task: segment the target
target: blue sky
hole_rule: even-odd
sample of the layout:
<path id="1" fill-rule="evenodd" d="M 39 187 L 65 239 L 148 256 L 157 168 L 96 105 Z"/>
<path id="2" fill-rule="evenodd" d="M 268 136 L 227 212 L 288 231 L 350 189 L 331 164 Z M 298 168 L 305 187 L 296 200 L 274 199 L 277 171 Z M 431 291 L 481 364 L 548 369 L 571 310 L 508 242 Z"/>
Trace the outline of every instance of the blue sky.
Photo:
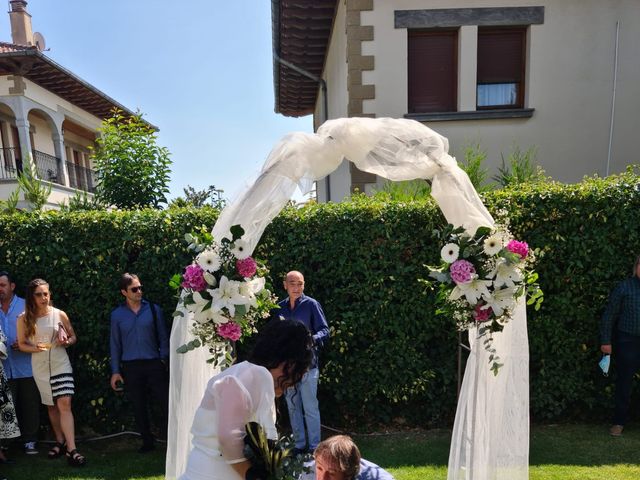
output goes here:
<path id="1" fill-rule="evenodd" d="M 130 109 L 143 111 L 146 119 L 160 128 L 159 143 L 170 150 L 173 162 L 170 198 L 180 195 L 187 184 L 201 189 L 211 184 L 225 190 L 224 196 L 230 197 L 256 174 L 273 145 L 285 134 L 292 131 L 312 131 L 312 116 L 295 119 L 274 113 L 271 24 L 270 0 L 29 0 L 27 8 L 32 17 L 33 30 L 44 34 L 48 50 L 46 55 Z M 11 41 L 9 18 L 6 13 L 0 24 L 0 40 Z"/>

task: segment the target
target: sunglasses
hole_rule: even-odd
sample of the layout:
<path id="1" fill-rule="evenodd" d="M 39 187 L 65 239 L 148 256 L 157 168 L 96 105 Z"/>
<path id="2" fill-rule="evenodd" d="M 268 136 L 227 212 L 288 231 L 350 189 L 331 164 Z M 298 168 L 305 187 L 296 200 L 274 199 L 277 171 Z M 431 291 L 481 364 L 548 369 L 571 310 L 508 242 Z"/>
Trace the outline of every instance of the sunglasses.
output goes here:
<path id="1" fill-rule="evenodd" d="M 132 287 L 130 289 L 131 292 L 134 293 L 142 292 L 143 288 L 143 287 L 141 284 L 140 286 Z"/>

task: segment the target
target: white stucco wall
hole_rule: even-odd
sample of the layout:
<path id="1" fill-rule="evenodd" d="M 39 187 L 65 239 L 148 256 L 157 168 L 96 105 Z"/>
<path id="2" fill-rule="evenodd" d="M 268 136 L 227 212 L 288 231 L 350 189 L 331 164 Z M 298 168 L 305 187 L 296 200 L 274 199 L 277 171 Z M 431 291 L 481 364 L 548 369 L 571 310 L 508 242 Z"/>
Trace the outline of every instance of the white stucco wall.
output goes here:
<path id="1" fill-rule="evenodd" d="M 327 84 L 329 119 L 347 117 L 348 92 L 347 81 L 348 67 L 346 53 L 346 11 L 345 0 L 340 0 L 334 21 L 333 32 L 329 45 L 323 77 Z M 330 182 L 331 201 L 340 201 L 350 194 L 351 177 L 348 162 L 344 161 L 338 169 L 326 178 L 317 182 L 317 195 L 320 202 L 327 202 L 327 182 Z M 324 114 L 322 94 L 320 91 L 317 100 L 314 117 L 316 121 Z"/>
<path id="2" fill-rule="evenodd" d="M 23 96 L 50 110 L 64 114 L 65 117 L 91 130 L 97 129 L 101 123 L 101 119 L 91 114 L 56 95 L 25 78 L 22 79 L 26 85 Z M 14 85 L 13 80 L 8 80 L 8 76 L 0 76 L 0 96 L 15 96 L 10 94 L 8 89 Z"/>
<path id="3" fill-rule="evenodd" d="M 52 129 L 47 121 L 32 114 L 30 114 L 28 118 L 33 136 L 33 142 L 32 149 L 45 153 L 49 155 L 55 156 L 55 150 L 52 138 Z"/>
<path id="4" fill-rule="evenodd" d="M 554 178 L 567 182 L 579 181 L 585 174 L 606 174 L 613 83 L 616 23 L 620 22 L 618 73 L 610 173 L 622 171 L 628 163 L 638 163 L 635 128 L 635 118 L 640 106 L 640 62 L 634 50 L 640 43 L 640 0 L 603 1 L 599 0 L 543 0 L 532 3 L 526 0 L 494 1 L 410 0 L 374 0 L 374 11 L 361 12 L 361 24 L 374 26 L 374 41 L 363 43 L 363 55 L 375 55 L 375 70 L 363 73 L 363 84 L 375 84 L 376 99 L 364 101 L 364 112 L 379 116 L 403 117 L 407 112 L 407 30 L 394 28 L 394 10 L 518 6 L 545 6 L 544 24 L 529 27 L 525 107 L 536 109 L 532 118 L 516 119 L 449 121 L 429 122 L 428 126 L 448 137 L 453 154 L 460 156 L 466 145 L 478 142 L 488 153 L 488 165 L 494 169 L 500 164 L 500 153 L 508 154 L 514 144 L 524 149 L 534 145 L 538 152 L 537 162 Z M 471 111 L 475 105 L 475 65 L 464 61 L 474 62 L 476 45 L 475 27 L 463 27 L 459 36 L 459 79 L 458 110 Z M 340 42 L 336 37 L 345 38 L 344 29 L 334 29 L 330 59 L 334 62 L 345 47 L 333 51 Z M 331 103 L 341 99 L 342 92 L 329 88 Z"/>

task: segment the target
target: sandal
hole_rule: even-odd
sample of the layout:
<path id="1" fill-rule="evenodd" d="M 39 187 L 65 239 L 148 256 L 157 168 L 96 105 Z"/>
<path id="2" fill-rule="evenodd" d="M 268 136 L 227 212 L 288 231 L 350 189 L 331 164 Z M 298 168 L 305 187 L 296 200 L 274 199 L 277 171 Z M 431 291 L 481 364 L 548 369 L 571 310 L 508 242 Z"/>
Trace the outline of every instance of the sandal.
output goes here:
<path id="1" fill-rule="evenodd" d="M 66 453 L 67 459 L 68 464 L 71 466 L 83 466 L 87 463 L 85 457 L 78 452 L 76 448 Z"/>
<path id="2" fill-rule="evenodd" d="M 66 452 L 66 447 L 65 442 L 61 443 L 60 442 L 56 442 L 51 448 L 48 452 L 47 457 L 50 459 L 55 459 L 65 454 Z"/>

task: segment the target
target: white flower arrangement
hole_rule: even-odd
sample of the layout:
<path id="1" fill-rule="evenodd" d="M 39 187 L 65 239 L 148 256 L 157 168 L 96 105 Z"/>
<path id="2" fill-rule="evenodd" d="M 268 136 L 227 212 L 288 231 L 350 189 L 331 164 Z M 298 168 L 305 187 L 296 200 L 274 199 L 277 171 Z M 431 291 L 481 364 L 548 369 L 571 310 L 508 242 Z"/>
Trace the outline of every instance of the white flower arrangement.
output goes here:
<path id="1" fill-rule="evenodd" d="M 276 306 L 275 298 L 267 288 L 264 276 L 267 272 L 265 267 L 250 256 L 248 243 L 241 239 L 245 232 L 238 224 L 231 228 L 232 239 L 223 238 L 219 243 L 214 243 L 211 235 L 206 231 L 184 235 L 189 245 L 188 249 L 197 253 L 193 262 L 185 268 L 183 274 L 174 275 L 171 281 L 172 286 L 181 290 L 179 304 L 174 316 L 181 317 L 184 309 L 194 315 L 191 330 L 196 339 L 178 348 L 177 353 L 185 353 L 203 345 L 208 348 L 212 356 L 208 361 L 217 365 L 221 363 L 230 364 L 232 359 L 233 342 L 240 341 L 255 332 L 257 322 L 269 317 L 270 310 Z"/>
<path id="2" fill-rule="evenodd" d="M 479 227 L 472 237 L 462 228 L 458 228 L 448 225 L 439 235 L 446 243 L 441 252 L 442 263 L 437 267 L 429 267 L 431 276 L 439 286 L 438 301 L 441 307 L 438 312 L 449 314 L 456 322 L 457 328 L 462 331 L 477 326 L 479 337 L 487 336 L 484 342 L 485 347 L 490 353 L 491 370 L 496 374 L 501 366 L 500 359 L 492 345 L 492 334 L 501 331 L 506 323 L 510 320 L 519 298 L 525 294 L 529 297 L 527 304 L 538 310 L 543 300 L 543 294 L 537 283 L 538 276 L 531 268 L 533 254 L 526 243 L 514 240 L 506 229 L 492 229 L 488 227 Z M 435 282 L 426 281 L 430 286 Z"/>

